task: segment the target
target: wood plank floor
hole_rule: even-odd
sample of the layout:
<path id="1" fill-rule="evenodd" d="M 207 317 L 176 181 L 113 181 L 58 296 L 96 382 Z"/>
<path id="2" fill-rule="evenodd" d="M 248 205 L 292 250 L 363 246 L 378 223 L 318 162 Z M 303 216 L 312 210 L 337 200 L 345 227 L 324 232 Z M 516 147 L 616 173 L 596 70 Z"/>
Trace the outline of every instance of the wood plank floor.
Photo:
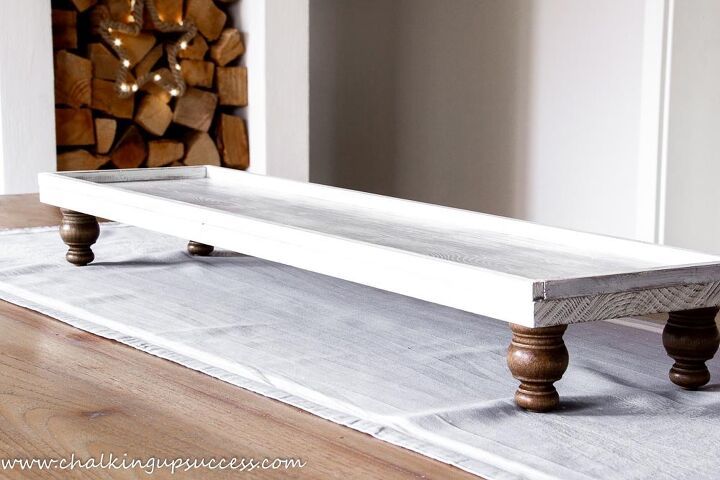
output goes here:
<path id="1" fill-rule="evenodd" d="M 257 471 L 250 473 L 200 471 L 189 474 L 176 474 L 173 478 L 376 479 L 478 479 L 472 475 L 293 408 L 123 345 L 91 335 L 40 314 L 0 301 L 0 458 L 30 457 L 99 456 L 102 452 L 133 457 L 243 457 L 264 458 L 286 457 L 301 458 L 308 463 L 305 468 L 289 471 Z M 56 209 L 42 206 L 35 196 L 0 196 L 0 228 L 39 226 L 58 224 L 60 216 Z M 167 469 L 148 476 L 138 470 L 130 471 L 89 470 L 81 472 L 45 471 L 8 472 L 0 470 L 0 478 L 171 478 Z"/>

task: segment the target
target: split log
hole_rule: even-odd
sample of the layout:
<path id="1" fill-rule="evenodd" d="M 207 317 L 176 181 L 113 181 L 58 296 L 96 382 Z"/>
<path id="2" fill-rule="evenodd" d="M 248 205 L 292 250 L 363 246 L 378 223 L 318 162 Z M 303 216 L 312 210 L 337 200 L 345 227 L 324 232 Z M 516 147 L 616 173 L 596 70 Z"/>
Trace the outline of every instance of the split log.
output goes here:
<path id="1" fill-rule="evenodd" d="M 186 83 L 191 86 L 197 86 L 209 88 L 213 87 L 213 82 L 215 67 L 213 63 L 200 60 L 190 60 L 186 59 L 181 61 L 181 72 Z"/>
<path id="2" fill-rule="evenodd" d="M 210 57 L 220 66 L 225 66 L 245 52 L 245 47 L 242 35 L 236 28 L 231 28 L 223 31 L 218 41 L 210 49 Z"/>
<path id="3" fill-rule="evenodd" d="M 186 155 L 184 161 L 184 165 L 221 165 L 220 157 L 216 146 L 211 137 L 206 132 L 193 132 L 186 140 Z"/>
<path id="4" fill-rule="evenodd" d="M 234 106 L 243 107 L 248 105 L 247 72 L 247 67 L 217 67 L 217 87 L 220 105 L 229 106 Z"/>
<path id="5" fill-rule="evenodd" d="M 215 5 L 212 0 L 187 0 L 186 11 L 186 18 L 193 21 L 198 29 L 207 40 L 213 41 L 219 37 L 225 24 L 227 19 L 227 15 Z"/>
<path id="6" fill-rule="evenodd" d="M 156 9 L 160 18 L 165 21 L 174 22 L 180 22 L 183 18 L 183 0 L 155 0 Z"/>
<path id="7" fill-rule="evenodd" d="M 63 50 L 56 53 L 54 62 L 55 72 L 55 103 L 67 105 L 73 107 L 79 107 L 85 105 L 90 105 L 92 98 L 91 84 L 93 67 L 91 61 Z"/>
<path id="8" fill-rule="evenodd" d="M 77 26 L 77 12 L 70 10 L 57 10 L 53 9 L 51 15 L 53 46 L 54 49 L 76 49 L 78 45 Z"/>
<path id="9" fill-rule="evenodd" d="M 209 48 L 207 43 L 202 35 L 196 35 L 190 43 L 188 44 L 186 49 L 180 49 L 178 52 L 178 57 L 182 59 L 203 60 Z"/>
<path id="10" fill-rule="evenodd" d="M 217 145 L 222 157 L 224 164 L 230 167 L 240 169 L 247 169 L 249 165 L 249 150 L 247 133 L 245 121 L 239 117 L 225 114 L 221 114 L 218 121 L 217 132 Z"/>
<path id="11" fill-rule="evenodd" d="M 148 132 L 157 136 L 162 136 L 165 132 L 172 121 L 173 117 L 173 113 L 170 107 L 164 102 L 158 98 L 152 95 L 146 95 L 142 100 L 135 116 L 135 122 L 144 128 Z"/>
<path id="12" fill-rule="evenodd" d="M 111 159 L 114 165 L 121 169 L 126 168 L 138 168 L 143 162 L 147 155 L 147 146 L 143 137 L 137 127 L 131 125 L 124 133 L 111 155 Z"/>
<path id="13" fill-rule="evenodd" d="M 97 79 L 93 79 L 92 86 L 92 108 L 106 113 L 117 118 L 129 119 L 133 119 L 134 101 L 133 97 L 122 99 L 118 96 L 114 89 L 114 82 Z"/>
<path id="14" fill-rule="evenodd" d="M 93 66 L 93 74 L 95 78 L 114 81 L 116 79 L 117 73 L 120 67 L 120 60 L 104 45 L 100 43 L 91 43 L 88 48 L 88 55 Z"/>
<path id="15" fill-rule="evenodd" d="M 168 104 L 173 97 L 169 93 L 168 91 L 163 88 L 153 81 L 149 81 L 140 89 L 154 96 L 165 103 Z M 157 70 L 157 74 L 161 75 L 163 78 L 168 79 L 172 77 L 170 71 L 166 67 L 161 69 Z"/>
<path id="16" fill-rule="evenodd" d="M 60 154 L 57 158 L 57 167 L 58 171 L 96 170 L 103 166 L 109 161 L 109 157 L 105 156 L 99 156 L 93 155 L 85 150 L 76 150 L 69 152 Z"/>
<path id="17" fill-rule="evenodd" d="M 122 46 L 129 61 L 131 68 L 138 64 L 156 44 L 156 36 L 150 33 L 144 32 L 134 36 L 117 33 L 119 39 L 120 38 L 122 42 Z"/>
<path id="18" fill-rule="evenodd" d="M 170 140 L 157 140 L 149 142 L 149 151 L 147 165 L 150 168 L 166 166 L 182 159 L 184 155 L 184 146 L 182 142 Z"/>
<path id="19" fill-rule="evenodd" d="M 83 12 L 97 3 L 97 0 L 72 0 L 72 2 L 76 8 L 79 12 Z"/>
<path id="20" fill-rule="evenodd" d="M 57 145 L 64 146 L 91 145 L 95 143 L 94 125 L 91 109 L 64 109 L 60 108 L 55 110 L 56 118 L 56 135 Z"/>
<path id="21" fill-rule="evenodd" d="M 96 152 L 100 154 L 107 154 L 111 148 L 114 141 L 117 127 L 117 123 L 115 119 L 97 118 L 95 120 L 96 148 Z"/>
<path id="22" fill-rule="evenodd" d="M 162 44 L 158 44 L 150 50 L 140 62 L 136 65 L 135 70 L 135 74 L 138 78 L 143 76 L 152 70 L 162 56 L 164 50 Z"/>
<path id="23" fill-rule="evenodd" d="M 126 22 L 131 14 L 131 2 L 127 0 L 103 0 L 103 2 L 109 10 L 111 19 L 115 21 L 122 22 Z"/>
<path id="24" fill-rule="evenodd" d="M 194 88 L 189 88 L 184 95 L 177 100 L 173 119 L 174 123 L 204 132 L 208 131 L 211 125 L 218 100 L 215 94 Z"/>

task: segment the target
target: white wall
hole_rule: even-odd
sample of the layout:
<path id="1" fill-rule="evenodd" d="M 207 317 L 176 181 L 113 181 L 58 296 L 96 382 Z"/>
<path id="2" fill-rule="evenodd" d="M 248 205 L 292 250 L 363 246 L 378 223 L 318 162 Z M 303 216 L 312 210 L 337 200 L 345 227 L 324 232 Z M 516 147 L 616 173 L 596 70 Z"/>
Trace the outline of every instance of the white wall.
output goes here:
<path id="1" fill-rule="evenodd" d="M 251 163 L 249 171 L 303 181 L 307 181 L 309 177 L 309 70 L 308 60 L 309 24 L 308 0 L 241 0 L 232 10 L 235 18 L 239 19 L 239 27 L 244 33 L 247 44 L 247 53 L 244 61 L 248 67 L 249 106 L 245 112 L 248 122 Z"/>
<path id="2" fill-rule="evenodd" d="M 23 193 L 37 191 L 37 173 L 43 171 L 54 171 L 56 167 L 55 149 L 54 94 L 50 2 L 46 0 L 3 1 L 0 17 L 0 194 Z"/>
<path id="3" fill-rule="evenodd" d="M 720 189 L 718 185 L 720 177 L 720 3 L 716 0 L 683 0 L 674 2 L 672 33 L 672 67 L 669 82 L 665 198 L 662 214 L 662 241 L 668 244 L 720 254 Z"/>
<path id="4" fill-rule="evenodd" d="M 645 19 L 645 0 L 508 0 L 501 2 L 485 0 L 311 0 L 311 180 L 320 182 L 533 220 L 539 222 L 627 237 L 637 237 L 639 161 Z"/>

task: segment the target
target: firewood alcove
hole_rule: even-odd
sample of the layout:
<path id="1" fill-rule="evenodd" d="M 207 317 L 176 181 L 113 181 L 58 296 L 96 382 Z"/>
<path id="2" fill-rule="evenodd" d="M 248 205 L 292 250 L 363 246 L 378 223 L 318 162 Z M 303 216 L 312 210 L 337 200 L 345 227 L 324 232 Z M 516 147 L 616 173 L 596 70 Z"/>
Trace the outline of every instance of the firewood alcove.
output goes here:
<path id="1" fill-rule="evenodd" d="M 138 0 L 52 0 L 52 19 L 55 77 L 57 165 L 59 171 L 211 164 L 246 170 L 249 165 L 247 125 L 240 115 L 248 103 L 247 69 L 240 64 L 245 51 L 244 39 L 229 11 L 233 0 L 144 0 L 141 16 L 136 13 Z M 108 25 L 133 26 L 137 18 L 143 23 L 134 36 Z M 190 41 L 181 41 L 183 33 L 172 28 L 183 25 L 197 31 Z M 180 73 L 184 88 L 176 88 L 173 83 L 172 68 Z M 126 75 L 119 75 L 124 66 Z"/>

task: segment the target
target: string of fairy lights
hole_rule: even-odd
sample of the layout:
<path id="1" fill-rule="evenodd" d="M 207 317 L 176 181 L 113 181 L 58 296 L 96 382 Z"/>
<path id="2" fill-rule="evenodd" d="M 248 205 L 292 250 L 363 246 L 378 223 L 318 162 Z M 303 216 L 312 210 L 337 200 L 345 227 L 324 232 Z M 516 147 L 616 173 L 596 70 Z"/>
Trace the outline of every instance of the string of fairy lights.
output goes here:
<path id="1" fill-rule="evenodd" d="M 122 98 L 128 98 L 149 82 L 154 82 L 174 97 L 181 96 L 186 92 L 186 84 L 182 75 L 182 68 L 177 59 L 178 51 L 187 49 L 188 45 L 197 34 L 197 28 L 192 21 L 180 19 L 165 19 L 162 14 L 158 13 L 154 0 L 130 0 L 131 12 L 127 19 L 127 23 L 110 20 L 104 21 L 101 25 L 101 37 L 113 48 L 120 60 L 120 67 L 117 74 L 115 85 L 116 92 Z M 166 47 L 170 76 L 164 70 L 151 71 L 133 80 L 130 74 L 131 61 L 123 44 L 123 35 L 138 36 L 142 30 L 145 8 L 147 8 L 150 19 L 157 30 L 163 33 L 183 33 L 176 42 Z"/>

